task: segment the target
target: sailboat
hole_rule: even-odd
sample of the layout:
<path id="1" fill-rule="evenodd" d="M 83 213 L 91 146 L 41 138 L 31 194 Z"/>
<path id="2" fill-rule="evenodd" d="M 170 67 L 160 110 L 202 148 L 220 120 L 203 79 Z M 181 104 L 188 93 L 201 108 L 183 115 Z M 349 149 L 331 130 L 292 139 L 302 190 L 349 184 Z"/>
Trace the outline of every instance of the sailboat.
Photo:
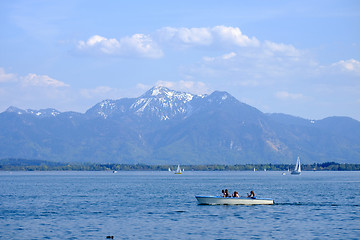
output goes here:
<path id="1" fill-rule="evenodd" d="M 301 173 L 301 166 L 300 159 L 298 156 L 297 160 L 296 165 L 294 169 L 291 173 L 293 175 L 300 175 Z"/>
<path id="2" fill-rule="evenodd" d="M 176 169 L 175 174 L 182 174 L 182 172 L 180 166 L 181 165 L 178 165 L 177 170 Z"/>

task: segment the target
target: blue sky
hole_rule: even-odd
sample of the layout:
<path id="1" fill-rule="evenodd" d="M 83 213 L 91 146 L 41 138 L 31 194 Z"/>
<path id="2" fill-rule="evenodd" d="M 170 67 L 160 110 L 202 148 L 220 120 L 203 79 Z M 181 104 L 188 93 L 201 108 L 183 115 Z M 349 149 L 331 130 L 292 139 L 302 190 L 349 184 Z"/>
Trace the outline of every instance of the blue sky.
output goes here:
<path id="1" fill-rule="evenodd" d="M 267 113 L 279 112 L 310 119 L 320 119 L 330 116 L 347 116 L 360 120 L 360 2 L 347 0 L 331 1 L 155 1 L 91 1 L 87 0 L 37 1 L 0 0 L 0 113 L 11 106 L 27 109 L 55 108 L 61 111 L 74 111 L 83 112 L 103 99 L 117 99 L 125 97 L 137 97 L 153 86 L 162 85 L 177 90 L 200 94 L 210 93 L 215 90 L 226 91 L 238 99 Z"/>

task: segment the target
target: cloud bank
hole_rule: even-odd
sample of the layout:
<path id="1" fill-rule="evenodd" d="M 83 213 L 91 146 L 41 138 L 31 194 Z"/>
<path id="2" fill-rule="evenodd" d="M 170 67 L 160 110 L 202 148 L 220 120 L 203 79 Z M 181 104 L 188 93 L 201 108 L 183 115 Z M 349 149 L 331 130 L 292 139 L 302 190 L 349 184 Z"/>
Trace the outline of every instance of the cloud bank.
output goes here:
<path id="1" fill-rule="evenodd" d="M 46 75 L 41 75 L 33 73 L 30 73 L 24 76 L 19 76 L 13 73 L 6 73 L 4 69 L 0 67 L 0 98 L 6 101 L 0 101 L 0 107 L 4 109 L 12 105 L 13 106 L 31 108 L 58 107 L 71 99 L 71 92 L 72 90 L 70 85 L 64 82 L 55 79 Z"/>
<path id="2" fill-rule="evenodd" d="M 19 77 L 15 74 L 11 73 L 6 73 L 4 69 L 0 67 L 0 83 L 12 83 L 18 87 L 28 87 L 32 86 L 39 87 L 47 87 L 58 88 L 63 87 L 67 87 L 71 86 L 63 82 L 50 77 L 46 75 L 38 75 L 33 73 L 29 73 L 28 75 Z"/>
<path id="3" fill-rule="evenodd" d="M 76 47 L 77 51 L 91 55 L 104 55 L 126 57 L 160 58 L 164 56 L 164 52 L 163 48 L 169 46 L 173 48 L 196 47 L 202 46 L 220 48 L 243 47 L 258 47 L 261 43 L 254 37 L 249 37 L 243 34 L 240 29 L 236 27 L 220 26 L 216 26 L 212 28 L 181 28 L 165 27 L 155 31 L 154 33 L 150 35 L 139 33 L 129 36 L 122 37 L 118 39 L 114 38 L 109 38 L 98 35 L 91 36 L 88 40 L 83 40 L 79 41 Z"/>

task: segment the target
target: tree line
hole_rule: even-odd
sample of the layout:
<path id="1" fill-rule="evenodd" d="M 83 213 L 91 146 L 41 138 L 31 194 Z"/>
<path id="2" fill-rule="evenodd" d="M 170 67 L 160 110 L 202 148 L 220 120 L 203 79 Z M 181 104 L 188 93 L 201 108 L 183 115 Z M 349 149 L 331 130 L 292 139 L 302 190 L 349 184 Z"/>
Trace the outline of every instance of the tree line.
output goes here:
<path id="1" fill-rule="evenodd" d="M 10 164 L 10 161 L 0 161 L 0 171 L 168 171 L 169 168 L 175 170 L 178 165 L 158 165 L 136 164 L 67 164 L 43 162 L 28 162 L 28 164 Z M 183 165 L 180 167 L 186 171 L 254 171 L 254 169 L 257 171 L 290 171 L 294 168 L 294 164 L 242 164 L 232 165 L 211 164 L 207 165 Z M 303 171 L 360 171 L 360 164 L 343 164 L 332 162 L 327 162 L 323 163 L 303 164 L 301 166 Z"/>

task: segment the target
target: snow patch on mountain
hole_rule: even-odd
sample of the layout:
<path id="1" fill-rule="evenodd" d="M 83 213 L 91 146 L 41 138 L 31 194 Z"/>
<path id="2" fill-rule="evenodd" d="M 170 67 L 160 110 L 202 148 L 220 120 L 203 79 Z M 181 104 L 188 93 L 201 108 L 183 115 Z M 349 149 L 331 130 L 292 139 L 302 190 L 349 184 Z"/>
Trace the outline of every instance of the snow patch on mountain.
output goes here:
<path id="1" fill-rule="evenodd" d="M 7 112 L 11 112 L 16 113 L 19 115 L 25 114 L 29 114 L 38 117 L 55 117 L 61 113 L 55 109 L 50 108 L 48 109 L 35 110 L 31 109 L 27 109 L 25 110 L 21 109 L 11 106 L 5 111 Z"/>
<path id="2" fill-rule="evenodd" d="M 116 109 L 116 105 L 115 101 L 111 100 L 107 99 L 109 100 L 105 100 L 99 103 L 99 108 L 97 110 L 97 114 L 101 116 L 105 119 L 107 119 L 110 114 Z"/>
<path id="3" fill-rule="evenodd" d="M 140 99 L 133 104 L 132 104 L 130 108 L 135 110 L 135 112 L 141 113 L 139 112 L 144 112 L 146 108 L 153 99 L 149 98 L 142 98 Z"/>
<path id="4" fill-rule="evenodd" d="M 114 102 L 115 101 L 109 100 L 105 100 L 101 102 L 100 105 L 101 108 L 111 109 L 111 110 L 115 108 L 116 106 Z"/>

